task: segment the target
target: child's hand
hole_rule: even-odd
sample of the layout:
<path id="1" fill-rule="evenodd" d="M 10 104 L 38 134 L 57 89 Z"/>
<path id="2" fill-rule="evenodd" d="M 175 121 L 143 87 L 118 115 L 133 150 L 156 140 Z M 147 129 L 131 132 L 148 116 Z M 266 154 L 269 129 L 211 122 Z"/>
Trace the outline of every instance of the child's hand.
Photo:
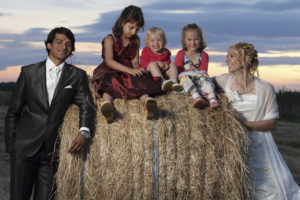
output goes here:
<path id="1" fill-rule="evenodd" d="M 162 69 L 166 71 L 168 70 L 170 66 L 169 65 L 167 62 L 163 62 L 163 68 Z"/>
<path id="2" fill-rule="evenodd" d="M 191 66 L 191 68 L 189 69 L 194 70 L 198 70 L 195 66 Z"/>
<path id="3" fill-rule="evenodd" d="M 157 61 L 157 64 L 162 70 L 164 66 L 164 63 L 160 61 Z"/>
<path id="4" fill-rule="evenodd" d="M 139 76 L 139 77 L 143 75 L 145 73 L 145 69 L 143 68 L 132 68 L 131 70 L 130 68 L 129 74 L 133 75 L 134 76 Z"/>
<path id="5" fill-rule="evenodd" d="M 169 64 L 167 62 L 163 62 L 159 61 L 158 63 L 157 61 L 158 66 L 163 70 L 165 71 L 169 69 Z"/>

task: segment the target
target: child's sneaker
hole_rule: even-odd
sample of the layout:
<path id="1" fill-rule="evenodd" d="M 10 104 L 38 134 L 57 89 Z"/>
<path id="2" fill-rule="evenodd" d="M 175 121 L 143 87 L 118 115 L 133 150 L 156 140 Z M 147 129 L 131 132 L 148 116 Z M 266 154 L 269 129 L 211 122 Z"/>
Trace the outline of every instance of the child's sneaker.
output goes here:
<path id="1" fill-rule="evenodd" d="M 163 80 L 162 87 L 163 92 L 167 92 L 171 90 L 172 89 L 173 81 L 169 80 L 165 80 L 164 82 Z"/>
<path id="2" fill-rule="evenodd" d="M 196 97 L 198 98 L 194 99 L 193 103 L 193 107 L 196 108 L 203 108 L 208 105 L 206 100 L 201 97 Z"/>
<path id="3" fill-rule="evenodd" d="M 212 98 L 209 100 L 210 104 L 210 108 L 215 109 L 219 107 L 220 106 L 217 100 L 215 99 L 217 98 Z"/>
<path id="4" fill-rule="evenodd" d="M 113 106 L 111 102 L 107 101 L 106 101 L 104 102 L 103 102 L 100 108 L 101 112 L 104 116 L 106 119 L 108 123 L 112 123 L 114 119 L 113 110 Z"/>
<path id="5" fill-rule="evenodd" d="M 172 91 L 179 91 L 183 90 L 183 86 L 177 83 L 173 83 L 172 87 Z"/>
<path id="6" fill-rule="evenodd" d="M 154 118 L 156 110 L 157 110 L 157 102 L 152 98 L 148 97 L 145 101 L 146 114 L 146 118 L 150 120 Z"/>

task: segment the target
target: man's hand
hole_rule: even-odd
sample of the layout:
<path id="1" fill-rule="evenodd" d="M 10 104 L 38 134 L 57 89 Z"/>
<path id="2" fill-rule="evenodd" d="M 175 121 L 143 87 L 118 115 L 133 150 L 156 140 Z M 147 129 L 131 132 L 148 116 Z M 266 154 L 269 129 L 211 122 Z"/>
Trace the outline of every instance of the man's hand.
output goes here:
<path id="1" fill-rule="evenodd" d="M 75 139 L 74 139 L 70 148 L 69 149 L 69 153 L 78 153 L 82 151 L 85 145 L 87 139 L 86 139 L 84 135 L 80 134 L 78 134 Z"/>

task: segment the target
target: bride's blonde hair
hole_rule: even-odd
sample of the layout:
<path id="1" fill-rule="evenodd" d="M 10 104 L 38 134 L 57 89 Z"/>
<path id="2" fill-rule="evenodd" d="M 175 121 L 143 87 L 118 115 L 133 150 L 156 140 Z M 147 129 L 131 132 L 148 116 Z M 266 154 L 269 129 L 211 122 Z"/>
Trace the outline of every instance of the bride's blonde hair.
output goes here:
<path id="1" fill-rule="evenodd" d="M 247 67 L 246 68 L 253 76 L 256 72 L 257 76 L 259 76 L 258 70 L 258 66 L 259 62 L 257 56 L 257 50 L 255 50 L 254 46 L 255 45 L 244 42 L 239 42 L 234 44 L 230 47 L 235 49 L 238 51 L 243 67 Z"/>

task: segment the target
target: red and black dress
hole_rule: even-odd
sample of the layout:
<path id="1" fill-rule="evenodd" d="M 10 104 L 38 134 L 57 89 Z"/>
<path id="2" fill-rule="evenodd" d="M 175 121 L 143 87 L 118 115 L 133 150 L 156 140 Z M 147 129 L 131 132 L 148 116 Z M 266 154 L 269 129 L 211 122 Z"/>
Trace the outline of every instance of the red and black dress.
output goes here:
<path id="1" fill-rule="evenodd" d="M 114 98 L 134 98 L 139 97 L 145 94 L 152 96 L 162 93 L 161 84 L 161 80 L 153 80 L 153 79 L 150 73 L 145 74 L 139 77 L 123 72 L 117 71 L 108 66 L 105 61 L 105 57 L 104 40 L 102 42 L 102 54 L 103 62 L 94 70 L 93 75 L 93 82 L 97 89 L 100 94 L 107 93 Z M 123 46 L 121 38 L 114 38 L 111 34 L 106 37 L 111 36 L 114 40 L 114 60 L 128 67 L 133 68 L 131 61 L 135 58 L 136 54 L 139 49 L 139 46 L 136 37 L 131 39 L 130 40 L 128 46 Z"/>

